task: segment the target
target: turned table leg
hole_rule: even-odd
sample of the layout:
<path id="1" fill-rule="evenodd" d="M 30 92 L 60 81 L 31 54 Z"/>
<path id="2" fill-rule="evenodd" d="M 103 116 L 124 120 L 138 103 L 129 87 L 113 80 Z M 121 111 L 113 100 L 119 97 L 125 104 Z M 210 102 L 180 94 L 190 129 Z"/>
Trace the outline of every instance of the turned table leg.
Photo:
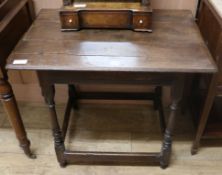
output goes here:
<path id="1" fill-rule="evenodd" d="M 50 114 L 52 129 L 54 140 L 54 144 L 57 157 L 58 162 L 59 162 L 61 167 L 63 167 L 67 164 L 66 163 L 64 156 L 65 149 L 63 135 L 62 137 L 62 132 L 60 128 L 58 120 L 57 115 L 55 108 L 54 95 L 55 97 L 55 89 L 54 85 L 42 85 L 42 91 L 45 98 L 45 100 L 48 105 Z"/>
<path id="2" fill-rule="evenodd" d="M 160 164 L 162 168 L 166 168 L 169 164 L 170 160 L 172 145 L 172 138 L 175 122 L 176 112 L 178 108 L 178 105 L 182 97 L 184 84 L 184 78 L 182 77 L 178 78 L 177 78 L 173 84 L 171 89 L 172 103 L 170 107 L 170 115 L 168 121 L 167 127 L 165 131 L 164 138 L 160 155 Z"/>
<path id="3" fill-rule="evenodd" d="M 36 158 L 36 156 L 31 153 L 30 148 L 30 142 L 27 137 L 26 132 L 24 127 L 23 122 L 20 115 L 14 95 L 12 89 L 10 85 L 6 80 L 2 79 L 0 79 L 0 98 L 2 102 L 10 122 L 15 131 L 17 138 L 19 141 L 20 145 L 24 151 L 24 152 L 28 157 L 32 158 Z"/>

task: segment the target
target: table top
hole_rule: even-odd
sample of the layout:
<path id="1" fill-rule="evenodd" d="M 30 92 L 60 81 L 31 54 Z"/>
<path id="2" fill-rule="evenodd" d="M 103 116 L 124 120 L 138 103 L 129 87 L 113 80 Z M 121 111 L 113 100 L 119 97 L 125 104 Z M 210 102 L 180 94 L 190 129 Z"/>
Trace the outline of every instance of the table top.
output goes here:
<path id="1" fill-rule="evenodd" d="M 49 10 L 45 9 L 41 11 L 33 25 L 20 41 L 8 59 L 7 69 L 28 70 L 54 70 L 77 71 L 116 71 L 139 72 L 169 72 L 175 73 L 179 72 L 194 73 L 212 73 L 218 70 L 203 40 L 190 11 L 178 10 L 154 10 L 153 21 L 153 33 L 139 32 L 135 32 L 128 30 L 83 30 L 76 32 L 60 32 L 59 10 Z M 21 60 L 27 60 L 27 63 L 19 64 Z"/>

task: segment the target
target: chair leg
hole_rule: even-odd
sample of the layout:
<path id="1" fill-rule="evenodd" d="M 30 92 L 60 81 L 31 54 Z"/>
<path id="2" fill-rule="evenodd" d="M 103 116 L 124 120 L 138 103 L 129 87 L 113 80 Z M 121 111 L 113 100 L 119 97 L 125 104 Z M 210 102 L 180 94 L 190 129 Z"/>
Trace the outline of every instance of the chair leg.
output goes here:
<path id="1" fill-rule="evenodd" d="M 18 107 L 16 101 L 11 87 L 7 80 L 1 79 L 0 80 L 0 100 L 1 100 L 6 111 L 8 115 L 8 119 L 9 119 L 11 124 L 15 131 L 16 135 L 17 138 L 20 144 L 20 145 L 24 152 L 28 157 L 33 159 L 37 156 L 33 154 L 30 149 L 30 142 L 27 136 L 23 123 Z"/>
<path id="2" fill-rule="evenodd" d="M 218 74 L 214 75 L 212 75 L 207 94 L 207 97 L 206 97 L 202 112 L 201 113 L 200 119 L 197 130 L 195 138 L 193 142 L 193 144 L 191 150 L 191 154 L 193 155 L 197 154 L 200 145 L 200 141 L 203 134 L 204 130 L 206 126 L 210 111 L 212 107 L 216 93 L 216 86 L 218 78 Z"/>

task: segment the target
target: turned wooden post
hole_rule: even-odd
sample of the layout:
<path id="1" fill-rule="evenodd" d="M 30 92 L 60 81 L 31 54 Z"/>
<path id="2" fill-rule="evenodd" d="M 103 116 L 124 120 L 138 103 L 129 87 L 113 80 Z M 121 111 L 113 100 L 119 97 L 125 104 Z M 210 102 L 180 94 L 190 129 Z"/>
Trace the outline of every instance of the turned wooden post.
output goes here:
<path id="1" fill-rule="evenodd" d="M 184 77 L 182 76 L 178 76 L 174 82 L 171 88 L 172 103 L 170 107 L 171 112 L 169 117 L 167 127 L 165 131 L 164 138 L 160 155 L 160 164 L 162 168 L 166 168 L 169 165 L 171 152 L 172 148 L 172 137 L 174 129 L 175 122 L 176 112 L 178 108 L 178 105 L 181 99 L 183 94 L 184 82 Z"/>
<path id="2" fill-rule="evenodd" d="M 64 153 L 65 149 L 63 135 L 62 137 L 62 132 L 60 128 L 58 120 L 57 115 L 55 108 L 54 95 L 55 97 L 55 89 L 54 85 L 42 85 L 42 92 L 45 98 L 45 100 L 48 105 L 50 113 L 51 122 L 53 135 L 54 139 L 54 144 L 57 157 L 58 162 L 59 162 L 61 167 L 63 167 L 67 164 L 66 163 L 64 156 Z"/>
<path id="3" fill-rule="evenodd" d="M 6 79 L 0 78 L 0 99 L 2 102 L 10 122 L 15 131 L 17 138 L 19 141 L 20 145 L 24 151 L 27 156 L 31 158 L 36 158 L 36 156 L 31 153 L 30 148 L 30 142 L 27 137 L 26 133 L 17 105 L 12 89 L 10 85 L 7 81 Z"/>

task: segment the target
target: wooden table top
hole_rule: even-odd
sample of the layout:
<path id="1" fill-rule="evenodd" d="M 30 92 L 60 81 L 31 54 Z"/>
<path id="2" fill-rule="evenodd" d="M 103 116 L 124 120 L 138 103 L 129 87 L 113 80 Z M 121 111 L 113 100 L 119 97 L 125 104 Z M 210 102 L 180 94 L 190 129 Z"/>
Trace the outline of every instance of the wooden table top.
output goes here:
<path id="1" fill-rule="evenodd" d="M 195 72 L 211 73 L 216 72 L 217 68 L 208 50 L 203 41 L 199 31 L 193 19 L 190 11 L 184 11 L 180 10 L 176 11 L 168 10 L 155 10 L 153 17 L 153 33 L 135 32 L 128 30 L 84 30 L 77 32 L 61 32 L 59 18 L 58 10 L 48 10 L 46 9 L 41 11 L 33 25 L 20 41 L 9 58 L 7 66 L 8 69 L 27 70 L 56 70 L 79 71 L 116 71 L 139 72 L 170 72 L 175 73 L 180 72 L 197 73 Z M 13 64 L 13 60 L 27 60 L 27 64 Z"/>

